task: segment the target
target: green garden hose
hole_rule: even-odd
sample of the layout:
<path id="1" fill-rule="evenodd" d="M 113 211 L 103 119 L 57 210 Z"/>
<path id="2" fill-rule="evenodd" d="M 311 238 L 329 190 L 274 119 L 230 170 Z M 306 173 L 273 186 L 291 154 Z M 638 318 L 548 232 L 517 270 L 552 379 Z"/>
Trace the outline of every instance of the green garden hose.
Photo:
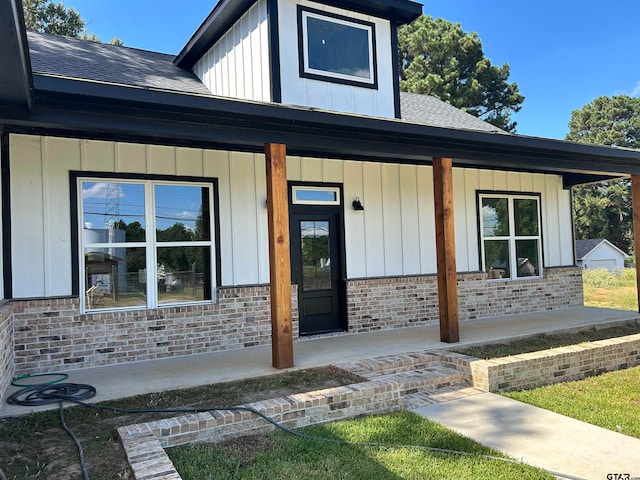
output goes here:
<path id="1" fill-rule="evenodd" d="M 63 381 L 68 378 L 68 374 L 62 373 L 44 373 L 40 374 L 28 374 L 16 377 L 11 381 L 11 385 L 21 387 L 27 387 L 35 385 L 49 385 L 58 383 Z M 32 378 L 38 378 L 37 383 L 19 383 L 20 381 Z M 42 377 L 59 377 L 46 381 L 41 381 Z"/>

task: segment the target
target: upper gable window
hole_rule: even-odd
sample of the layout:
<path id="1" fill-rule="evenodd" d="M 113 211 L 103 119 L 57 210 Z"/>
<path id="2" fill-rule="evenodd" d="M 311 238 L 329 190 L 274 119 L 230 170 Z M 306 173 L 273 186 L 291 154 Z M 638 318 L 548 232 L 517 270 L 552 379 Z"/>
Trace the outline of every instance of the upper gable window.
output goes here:
<path id="1" fill-rule="evenodd" d="M 300 75 L 307 78 L 372 88 L 377 88 L 377 78 L 375 58 L 375 24 L 334 14 L 298 6 L 299 51 L 300 61 Z"/>

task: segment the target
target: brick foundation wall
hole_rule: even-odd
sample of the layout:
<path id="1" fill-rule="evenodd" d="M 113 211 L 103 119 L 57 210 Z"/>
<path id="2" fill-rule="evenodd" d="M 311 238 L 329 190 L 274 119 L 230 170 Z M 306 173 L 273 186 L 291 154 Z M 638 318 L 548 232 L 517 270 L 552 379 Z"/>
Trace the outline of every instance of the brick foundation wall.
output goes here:
<path id="1" fill-rule="evenodd" d="M 581 268 L 575 267 L 545 268 L 544 278 L 508 281 L 487 280 L 485 273 L 466 273 L 458 275 L 459 317 L 461 321 L 487 317 L 529 313 L 541 311 L 583 306 L 583 290 Z M 439 317 L 438 306 L 437 279 L 435 275 L 352 280 L 347 282 L 347 307 L 350 332 L 355 333 L 437 323 Z"/>
<path id="2" fill-rule="evenodd" d="M 119 312 L 80 314 L 78 300 L 69 298 L 13 302 L 15 375 L 66 370 L 250 347 L 271 344 L 270 298 L 268 286 L 222 288 L 218 289 L 217 303 L 213 305 L 190 306 Z M 292 286 L 292 299 L 293 335 L 298 338 L 297 305 L 297 287 Z"/>
<path id="3" fill-rule="evenodd" d="M 270 344 L 271 332 L 269 286 L 220 288 L 216 305 L 191 306 L 122 312 L 80 314 L 78 300 L 73 298 L 16 301 L 5 307 L 5 313 L 0 312 L 0 359 L 5 373 L 0 379 L 0 397 L 7 389 L 2 387 L 10 376 L 66 370 L 250 347 Z M 488 281 L 482 273 L 458 274 L 460 320 L 581 306 L 583 301 L 581 270 L 575 267 L 545 269 L 545 277 L 541 279 L 512 281 Z M 347 283 L 347 300 L 349 331 L 354 333 L 434 323 L 439 319 L 436 276 L 409 277 L 356 280 Z M 297 288 L 294 284 L 292 291 L 293 337 L 298 339 Z"/>
<path id="4" fill-rule="evenodd" d="M 0 307 L 0 405 L 4 403 L 7 390 L 14 375 L 14 359 L 13 334 L 12 309 L 10 305 L 4 305 Z"/>
<path id="5" fill-rule="evenodd" d="M 225 410 L 197 413 L 146 423 L 120 427 L 118 431 L 134 474 L 136 478 L 156 478 L 164 480 L 180 480 L 179 476 L 163 449 L 194 442 L 219 442 L 226 439 L 272 431 L 276 427 L 251 413 Z M 310 425 L 351 418 L 361 415 L 398 411 L 404 407 L 405 398 L 401 392 L 401 384 L 397 382 L 372 381 L 290 396 L 258 402 L 247 405 L 286 427 L 294 429 Z"/>
<path id="6" fill-rule="evenodd" d="M 458 282 L 459 315 L 461 320 L 467 320 L 497 316 L 521 314 L 584 306 L 582 272 L 579 267 L 556 267 L 544 269 L 544 278 L 537 279 L 506 281 L 486 280 L 474 274 L 459 275 Z"/>
<path id="7" fill-rule="evenodd" d="M 446 360 L 456 364 L 460 368 L 466 370 L 469 381 L 474 387 L 491 392 L 502 392 L 534 388 L 545 385 L 582 379 L 587 377 L 621 369 L 631 368 L 640 364 L 640 333 L 629 336 L 609 339 L 500 358 L 485 360 L 481 360 L 460 354 L 450 353 L 443 355 Z"/>

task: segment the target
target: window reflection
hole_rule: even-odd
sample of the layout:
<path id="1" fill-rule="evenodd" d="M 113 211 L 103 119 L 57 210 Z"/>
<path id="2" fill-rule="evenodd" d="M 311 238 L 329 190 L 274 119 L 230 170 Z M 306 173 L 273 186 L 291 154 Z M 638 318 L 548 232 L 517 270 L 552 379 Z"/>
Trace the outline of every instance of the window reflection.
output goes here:
<path id="1" fill-rule="evenodd" d="M 539 265 L 538 256 L 539 248 L 537 239 L 532 239 L 528 240 L 516 240 L 516 254 L 518 263 L 517 272 L 518 277 L 537 276 L 539 275 Z"/>
<path id="2" fill-rule="evenodd" d="M 300 224 L 302 256 L 303 282 L 303 291 L 326 289 L 331 289 L 331 269 L 330 254 L 329 231 L 329 221 L 302 221 Z"/>
<path id="3" fill-rule="evenodd" d="M 509 219 L 508 202 L 506 198 L 482 198 L 482 214 L 483 236 L 488 237 L 505 236 L 509 235 Z"/>
<path id="4" fill-rule="evenodd" d="M 193 186 L 163 185 L 155 185 L 155 215 L 157 242 L 210 240 L 208 201 L 209 197 L 209 189 L 205 187 Z"/>
<path id="5" fill-rule="evenodd" d="M 141 306 L 147 305 L 145 292 L 146 282 L 145 257 L 146 251 L 144 247 L 129 248 L 121 247 L 119 248 L 85 248 L 85 271 L 86 295 L 85 299 L 87 309 Z"/>
<path id="6" fill-rule="evenodd" d="M 514 199 L 515 233 L 518 236 L 537 236 L 539 231 L 538 221 L 537 200 L 531 199 Z"/>
<path id="7" fill-rule="evenodd" d="M 144 185 L 140 184 L 97 182 L 82 182 L 82 198 L 83 210 L 82 214 L 84 243 L 113 243 L 145 241 L 145 228 Z"/>
<path id="8" fill-rule="evenodd" d="M 137 183 L 92 181 L 81 181 L 82 208 L 81 219 L 83 224 L 81 240 L 85 269 L 84 276 L 85 306 L 87 310 L 143 306 L 153 307 L 161 305 L 211 300 L 214 296 L 211 264 L 213 247 L 210 218 L 211 186 L 183 185 L 142 181 Z"/>
<path id="9" fill-rule="evenodd" d="M 481 224 L 483 255 L 483 268 L 491 279 L 509 278 L 538 277 L 542 274 L 541 262 L 541 243 L 539 210 L 540 200 L 532 197 L 509 195 L 502 197 L 493 196 L 481 197 Z"/>
<path id="10" fill-rule="evenodd" d="M 509 254 L 509 244 L 508 240 L 485 240 L 484 244 L 485 250 L 485 263 L 489 277 L 494 279 L 503 278 L 510 278 L 511 274 Z"/>
<path id="11" fill-rule="evenodd" d="M 158 265 L 157 270 L 158 292 L 158 303 L 175 303 L 193 301 L 211 300 L 211 289 L 209 280 L 210 274 L 210 247 L 196 247 L 181 246 L 157 248 Z"/>

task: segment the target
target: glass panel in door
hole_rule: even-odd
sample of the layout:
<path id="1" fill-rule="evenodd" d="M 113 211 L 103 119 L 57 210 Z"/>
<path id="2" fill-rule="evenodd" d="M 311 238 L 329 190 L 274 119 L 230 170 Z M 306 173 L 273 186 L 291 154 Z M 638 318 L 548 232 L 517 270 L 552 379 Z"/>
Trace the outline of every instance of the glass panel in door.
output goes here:
<path id="1" fill-rule="evenodd" d="M 328 221 L 300 221 L 301 250 L 301 255 L 303 275 L 302 282 L 304 291 L 332 289 L 331 274 L 329 223 Z"/>

